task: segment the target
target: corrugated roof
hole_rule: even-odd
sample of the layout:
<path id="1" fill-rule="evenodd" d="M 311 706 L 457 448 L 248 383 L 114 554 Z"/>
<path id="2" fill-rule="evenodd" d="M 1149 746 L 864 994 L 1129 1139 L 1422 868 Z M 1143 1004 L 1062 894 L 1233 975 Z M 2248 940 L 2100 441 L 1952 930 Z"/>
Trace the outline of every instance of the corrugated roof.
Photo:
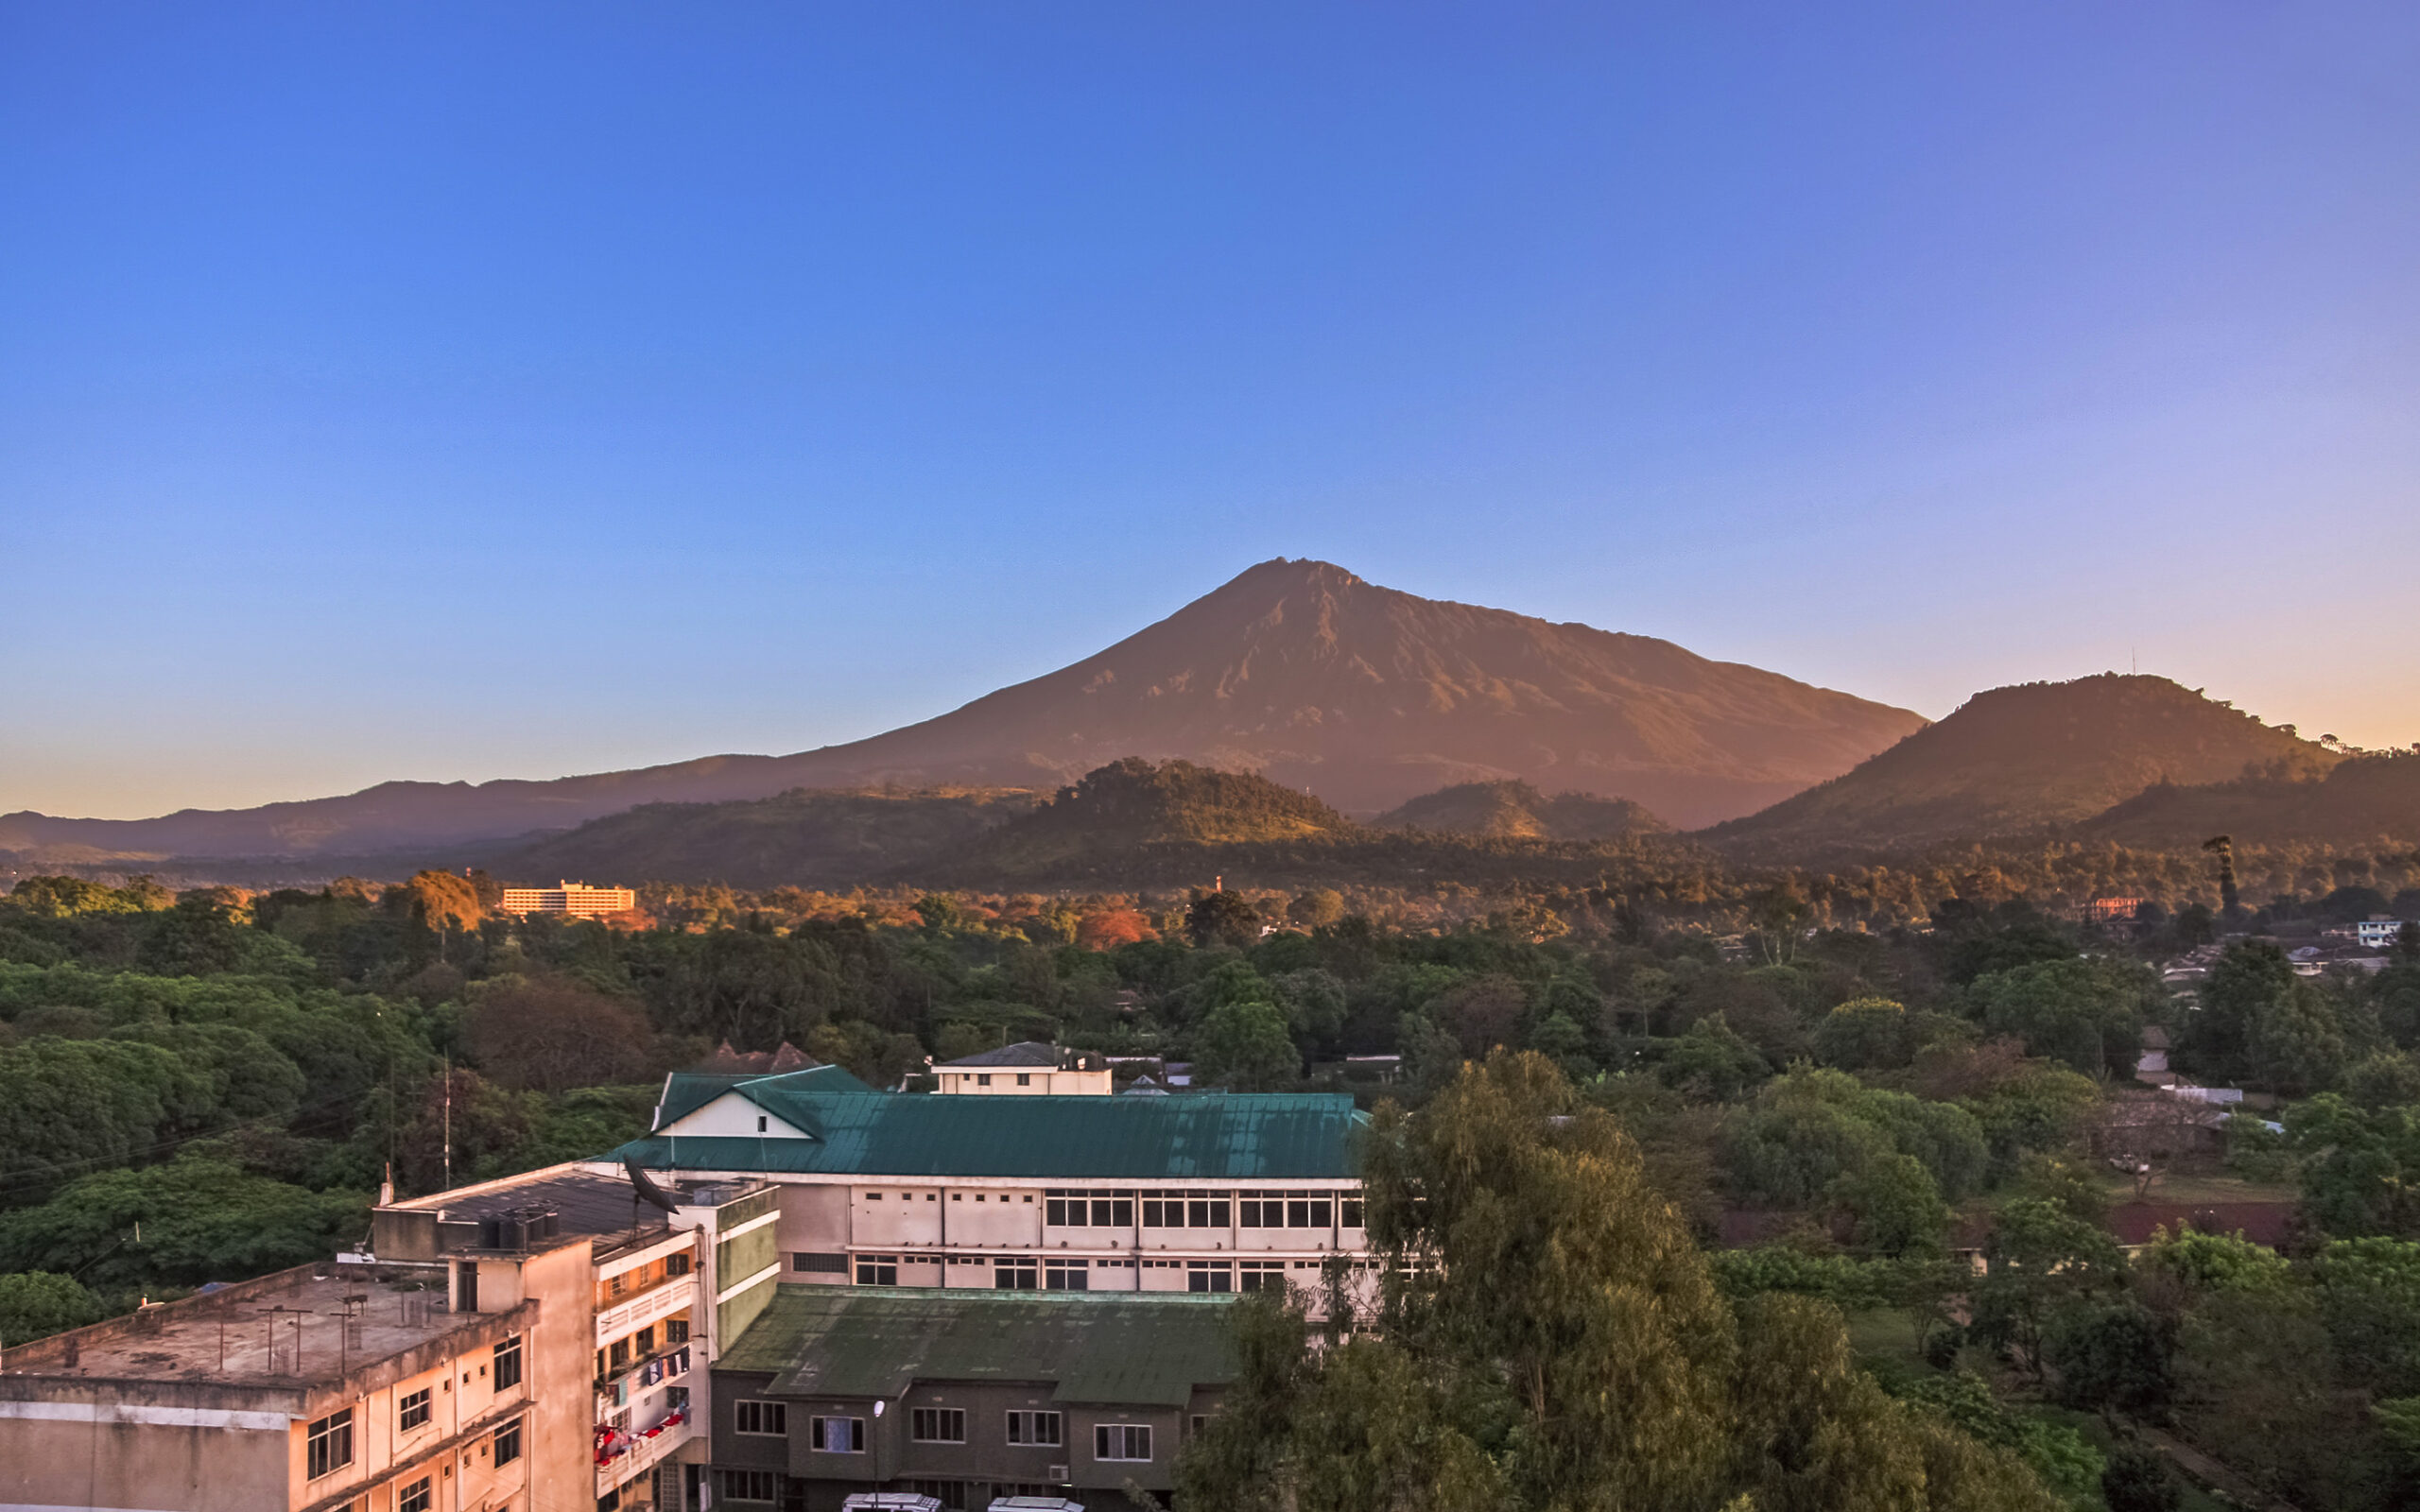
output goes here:
<path id="1" fill-rule="evenodd" d="M 1344 1094 L 1244 1094 L 1149 1098 L 1065 1096 L 950 1096 L 803 1091 L 773 1085 L 769 1078 L 735 1089 L 806 1133 L 807 1137 L 648 1136 L 612 1151 L 606 1160 L 632 1160 L 648 1168 L 769 1173 L 1096 1179 L 1200 1179 L 1247 1181 L 1353 1177 L 1357 1173 L 1357 1136 L 1368 1121 Z"/>
<path id="2" fill-rule="evenodd" d="M 660 1099 L 654 1127 L 660 1128 L 690 1113 L 726 1092 L 739 1088 L 759 1084 L 786 1088 L 871 1092 L 873 1089 L 838 1065 L 821 1065 L 780 1074 L 702 1073 L 670 1073 Z"/>
<path id="3" fill-rule="evenodd" d="M 1196 1387 L 1228 1384 L 1238 1372 L 1230 1319 L 1234 1295 L 994 1292 L 784 1284 L 760 1316 L 717 1361 L 717 1368 L 772 1373 L 772 1394 L 896 1400 L 917 1382 L 1051 1383 L 1055 1400 L 1067 1403 L 1185 1405 Z"/>

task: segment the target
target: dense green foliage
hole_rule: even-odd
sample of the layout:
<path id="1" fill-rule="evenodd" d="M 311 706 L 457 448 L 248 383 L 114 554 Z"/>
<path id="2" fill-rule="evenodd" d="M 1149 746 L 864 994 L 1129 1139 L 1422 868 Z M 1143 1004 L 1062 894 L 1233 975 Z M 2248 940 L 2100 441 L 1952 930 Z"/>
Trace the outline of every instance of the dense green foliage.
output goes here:
<path id="1" fill-rule="evenodd" d="M 1377 1112 L 1373 1218 L 1402 1272 L 1367 1333 L 1308 1351 L 1300 1318 L 1255 1314 L 1252 1378 L 1214 1454 L 1187 1471 L 1196 1484 L 1288 1487 L 1297 1505 L 2076 1506 L 2160 1502 L 2164 1481 L 2076 1421 L 2160 1422 L 2278 1489 L 2316 1476 L 2337 1506 L 2394 1506 L 2420 1463 L 2420 1314 L 2410 1255 L 2420 1212 L 2420 945 L 2373 975 L 2306 975 L 2268 941 L 2229 941 L 2187 999 L 2151 970 L 2224 922 L 2187 911 L 2103 931 L 2007 899 L 2012 874 L 1970 869 L 1910 915 L 1915 872 L 1817 878 L 1675 868 L 1554 887 L 1204 886 L 1135 893 L 648 889 L 641 915 L 607 923 L 499 917 L 492 880 L 442 873 L 252 895 L 36 878 L 0 907 L 0 1336 L 29 1337 L 170 1292 L 317 1258 L 362 1239 L 369 1195 L 389 1174 L 406 1194 L 598 1152 L 644 1127 L 665 1070 L 788 1042 L 879 1085 L 919 1089 L 925 1065 L 1022 1038 L 1191 1064 L 1197 1087 L 1346 1091 Z M 2285 1100 L 2273 1115 L 2226 1123 L 2177 1175 L 2300 1207 L 2287 1253 L 2177 1228 L 2133 1260 L 2118 1252 L 2104 1208 L 2169 1176 L 2111 1173 L 2104 1142 L 2144 1026 L 2166 1028 L 2181 1069 Z M 2371 863 L 2231 923 L 2303 929 L 2413 903 L 2403 871 Z M 1148 766 L 1102 779 L 1156 816 L 1200 794 Z M 1852 892 L 1919 923 L 1831 927 Z M 1382 847 L 1427 838 L 1328 836 L 1265 844 Z M 1907 1339 L 1895 1357 L 1871 1351 L 1879 1319 Z"/>

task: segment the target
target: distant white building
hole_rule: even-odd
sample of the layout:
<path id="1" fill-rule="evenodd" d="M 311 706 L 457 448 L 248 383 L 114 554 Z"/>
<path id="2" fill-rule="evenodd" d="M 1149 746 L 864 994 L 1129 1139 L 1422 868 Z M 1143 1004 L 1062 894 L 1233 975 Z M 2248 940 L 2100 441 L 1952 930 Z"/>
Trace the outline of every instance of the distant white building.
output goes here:
<path id="1" fill-rule="evenodd" d="M 2358 943 L 2365 948 L 2383 949 L 2394 943 L 2404 926 L 2400 919 L 2382 918 L 2374 918 L 2355 923 L 2353 927 Z"/>
<path id="2" fill-rule="evenodd" d="M 634 890 L 621 887 L 593 887 L 565 881 L 554 888 L 505 888 L 499 907 L 501 911 L 517 915 L 535 913 L 562 914 L 579 917 L 595 917 L 633 911 L 637 906 Z"/>
<path id="3" fill-rule="evenodd" d="M 1107 1057 L 1042 1042 L 1023 1041 L 937 1065 L 932 1069 L 943 1094 L 1109 1095 L 1113 1090 L 1113 1074 Z"/>

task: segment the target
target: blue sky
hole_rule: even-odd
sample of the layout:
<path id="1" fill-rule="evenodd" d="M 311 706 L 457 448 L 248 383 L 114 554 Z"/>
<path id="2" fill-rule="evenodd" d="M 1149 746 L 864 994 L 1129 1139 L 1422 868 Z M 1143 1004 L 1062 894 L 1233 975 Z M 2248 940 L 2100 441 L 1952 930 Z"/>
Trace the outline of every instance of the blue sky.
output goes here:
<path id="1" fill-rule="evenodd" d="M 0 39 L 0 807 L 121 816 L 343 791 L 389 777 L 547 776 L 729 750 L 786 751 L 875 732 L 1079 658 L 1270 556 L 1319 556 L 1393 587 L 1648 634 L 1941 715 L 1976 688 L 2128 665 L 2367 745 L 2420 736 L 2420 9 L 2407 5 L 1547 6 L 54 5 L 5 0 Z"/>

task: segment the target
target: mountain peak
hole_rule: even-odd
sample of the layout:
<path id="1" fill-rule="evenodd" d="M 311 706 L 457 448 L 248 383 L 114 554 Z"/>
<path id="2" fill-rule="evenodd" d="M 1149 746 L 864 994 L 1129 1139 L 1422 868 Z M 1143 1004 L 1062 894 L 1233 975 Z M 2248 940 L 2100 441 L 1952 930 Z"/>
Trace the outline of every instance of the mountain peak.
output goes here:
<path id="1" fill-rule="evenodd" d="M 1800 852 L 1826 847 L 1878 850 L 2014 834 L 2080 822 L 2162 782 L 2193 784 L 2228 781 L 2247 769 L 2282 761 L 2323 768 L 2338 758 L 2325 748 L 2158 676 L 2107 673 L 2066 681 L 2018 684 L 1979 692 L 1955 712 L 1834 780 L 1715 832 L 1718 840 L 1750 846 L 1780 846 Z"/>
<path id="2" fill-rule="evenodd" d="M 648 803 L 759 799 L 790 789 L 873 785 L 1049 788 L 1128 757 L 1252 772 L 1363 816 L 1454 783 L 1522 781 L 1545 792 L 1630 799 L 1686 828 L 1747 814 L 1841 772 L 1925 724 L 1918 715 L 1746 666 L 1711 661 L 1666 641 L 1411 594 L 1373 584 L 1331 561 L 1278 558 L 1263 561 L 1099 653 L 925 721 L 867 739 L 783 757 L 730 756 L 542 782 L 389 785 L 343 798 L 141 822 L 26 818 L 0 823 L 0 850 L 81 845 L 127 855 L 352 855 L 561 829 Z"/>

